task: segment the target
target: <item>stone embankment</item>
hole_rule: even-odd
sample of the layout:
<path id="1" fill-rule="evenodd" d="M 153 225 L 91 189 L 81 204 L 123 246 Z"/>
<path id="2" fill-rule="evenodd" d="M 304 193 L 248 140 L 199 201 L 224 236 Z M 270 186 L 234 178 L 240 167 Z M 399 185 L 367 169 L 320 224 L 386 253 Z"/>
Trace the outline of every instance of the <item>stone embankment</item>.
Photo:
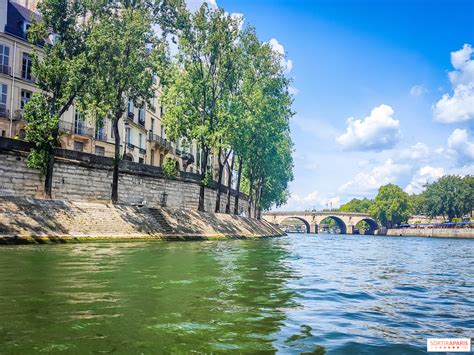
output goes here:
<path id="1" fill-rule="evenodd" d="M 222 238 L 249 238 L 279 236 L 284 235 L 281 231 L 265 221 L 260 221 L 253 219 L 225 214 L 203 213 L 195 210 L 156 208 L 151 208 L 143 206 L 115 206 L 110 204 L 53 200 L 44 200 L 32 198 L 16 197 L 0 197 L 0 243 L 7 244 L 57 242 L 55 243 L 106 240 L 104 241 L 135 240 L 192 240 Z"/>
<path id="2" fill-rule="evenodd" d="M 474 229 L 470 228 L 405 228 L 401 229 L 388 229 L 386 235 L 389 236 L 413 236 L 426 237 L 449 238 L 474 238 Z"/>

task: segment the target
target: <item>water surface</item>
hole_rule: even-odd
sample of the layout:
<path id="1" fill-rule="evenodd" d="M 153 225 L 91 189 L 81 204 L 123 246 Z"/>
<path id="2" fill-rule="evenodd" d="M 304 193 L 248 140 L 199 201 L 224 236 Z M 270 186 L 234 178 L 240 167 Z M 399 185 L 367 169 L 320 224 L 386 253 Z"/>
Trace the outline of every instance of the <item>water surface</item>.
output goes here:
<path id="1" fill-rule="evenodd" d="M 190 242 L 17 246 L 0 247 L 0 353 L 48 352 L 53 353 L 105 353 L 210 352 L 226 351 L 337 354 L 353 353 L 416 354 L 425 352 L 427 337 L 473 337 L 474 322 L 474 240 L 360 236 L 293 234 L 287 237 L 273 239 Z"/>

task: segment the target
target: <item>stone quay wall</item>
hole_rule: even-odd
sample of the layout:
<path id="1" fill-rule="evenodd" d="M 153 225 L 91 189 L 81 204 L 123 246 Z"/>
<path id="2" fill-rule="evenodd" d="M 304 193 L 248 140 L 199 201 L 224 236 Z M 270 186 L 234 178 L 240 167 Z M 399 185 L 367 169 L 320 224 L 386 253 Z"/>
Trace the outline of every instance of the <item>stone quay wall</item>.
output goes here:
<path id="1" fill-rule="evenodd" d="M 386 236 L 414 236 L 427 237 L 450 238 L 474 238 L 474 229 L 470 228 L 405 228 L 401 229 L 388 229 Z"/>
<path id="2" fill-rule="evenodd" d="M 200 176 L 196 174 L 181 172 L 179 176 L 173 179 L 166 178 L 161 168 L 153 166 L 126 161 L 122 161 L 120 166 L 119 185 L 119 204 L 126 205 L 142 205 L 150 207 L 161 207 L 185 209 L 198 209 L 200 182 Z M 113 162 L 111 158 L 62 149 L 56 149 L 53 177 L 52 198 L 60 200 L 105 203 L 110 202 L 113 166 Z M 38 170 L 28 168 L 26 162 L 31 143 L 0 137 L 0 196 L 16 196 L 40 198 L 44 198 L 44 177 Z M 212 181 L 205 189 L 205 209 L 209 212 L 214 212 L 217 193 L 217 183 Z M 239 203 L 239 214 L 246 215 L 248 207 L 247 197 L 241 193 Z M 227 187 L 222 187 L 221 198 L 221 211 L 225 211 Z M 231 212 L 233 209 L 236 191 L 231 190 Z"/>

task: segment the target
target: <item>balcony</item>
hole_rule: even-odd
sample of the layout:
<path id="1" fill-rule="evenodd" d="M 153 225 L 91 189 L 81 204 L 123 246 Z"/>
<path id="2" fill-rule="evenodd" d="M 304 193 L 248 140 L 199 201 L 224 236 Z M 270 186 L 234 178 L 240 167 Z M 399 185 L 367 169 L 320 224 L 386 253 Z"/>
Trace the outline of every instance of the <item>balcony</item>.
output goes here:
<path id="1" fill-rule="evenodd" d="M 6 118 L 10 118 L 10 111 L 4 107 L 0 106 L 0 117 Z"/>
<path id="2" fill-rule="evenodd" d="M 158 135 L 154 134 L 151 132 L 149 132 L 149 141 L 157 143 L 159 145 L 165 149 L 170 150 L 172 150 L 172 147 L 171 142 L 170 142 Z"/>
<path id="3" fill-rule="evenodd" d="M 11 67 L 7 65 L 0 65 L 0 72 L 1 74 L 10 75 L 12 74 L 11 69 Z"/>
<path id="4" fill-rule="evenodd" d="M 145 118 L 140 116 L 139 114 L 138 119 L 138 124 L 142 125 L 140 126 L 145 126 Z"/>
<path id="5" fill-rule="evenodd" d="M 85 127 L 85 126 L 81 124 L 77 124 L 70 122 L 65 121 L 60 119 L 59 124 L 59 131 L 63 133 L 70 134 L 74 134 L 82 136 L 94 137 L 94 129 L 89 127 Z"/>
<path id="6" fill-rule="evenodd" d="M 132 151 L 136 149 L 139 150 L 140 153 L 145 154 L 146 154 L 146 149 L 144 148 L 140 148 L 140 147 L 133 144 L 129 142 L 125 143 L 127 144 L 127 148 Z"/>
<path id="7" fill-rule="evenodd" d="M 12 118 L 13 120 L 20 121 L 24 120 L 24 114 L 23 116 L 24 110 L 22 109 L 17 109 L 19 110 L 15 110 Z"/>

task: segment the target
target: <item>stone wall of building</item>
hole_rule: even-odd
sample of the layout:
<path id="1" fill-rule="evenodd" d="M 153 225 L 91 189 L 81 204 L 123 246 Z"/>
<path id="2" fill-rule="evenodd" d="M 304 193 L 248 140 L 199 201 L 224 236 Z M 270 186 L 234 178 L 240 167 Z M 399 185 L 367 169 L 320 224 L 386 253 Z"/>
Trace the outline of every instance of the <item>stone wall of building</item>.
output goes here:
<path id="1" fill-rule="evenodd" d="M 119 203 L 126 205 L 143 205 L 151 207 L 163 207 L 187 209 L 197 209 L 200 185 L 200 175 L 182 172 L 176 179 L 169 179 L 164 176 L 161 168 L 144 164 L 122 161 L 120 170 L 119 185 Z M 57 149 L 53 177 L 52 198 L 62 200 L 109 203 L 111 194 L 112 172 L 112 158 L 61 149 Z M 44 178 L 38 170 L 28 168 L 26 162 L 29 143 L 0 137 L 0 195 L 7 196 L 43 197 Z M 205 210 L 213 213 L 217 194 L 217 184 L 213 182 L 206 189 L 205 198 Z M 245 214 L 248 207 L 245 195 L 240 194 L 240 214 Z M 221 198 L 221 211 L 225 211 L 227 189 L 223 186 Z M 236 191 L 231 190 L 231 211 L 233 207 Z"/>

